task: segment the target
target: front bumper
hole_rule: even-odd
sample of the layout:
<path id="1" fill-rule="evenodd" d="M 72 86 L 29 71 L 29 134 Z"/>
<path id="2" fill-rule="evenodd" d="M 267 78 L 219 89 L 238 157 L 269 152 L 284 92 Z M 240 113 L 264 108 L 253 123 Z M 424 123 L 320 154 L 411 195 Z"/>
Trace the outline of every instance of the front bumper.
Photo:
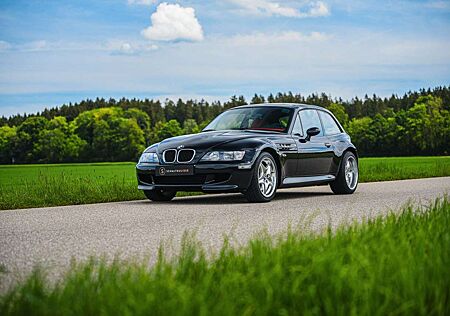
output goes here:
<path id="1" fill-rule="evenodd" d="M 162 176 L 156 176 L 156 168 L 164 165 L 141 163 L 136 165 L 136 169 L 138 182 L 138 190 L 155 190 L 160 189 L 182 191 L 221 192 L 240 192 L 244 191 L 249 187 L 252 175 L 252 170 L 251 165 L 245 165 L 238 163 L 214 163 L 194 164 L 194 175 Z"/>

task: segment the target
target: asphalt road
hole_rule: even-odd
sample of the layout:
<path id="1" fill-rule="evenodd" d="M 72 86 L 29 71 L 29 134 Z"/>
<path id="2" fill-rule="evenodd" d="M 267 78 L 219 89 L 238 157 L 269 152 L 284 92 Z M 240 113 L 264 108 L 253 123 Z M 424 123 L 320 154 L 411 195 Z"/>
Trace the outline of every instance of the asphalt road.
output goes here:
<path id="1" fill-rule="evenodd" d="M 138 201 L 20 210 L 0 211 L 0 268 L 7 273 L 0 273 L 0 290 L 9 284 L 13 280 L 28 273 L 37 264 L 48 268 L 50 275 L 59 273 L 70 264 L 71 259 L 83 260 L 92 255 L 111 257 L 118 255 L 123 258 L 138 257 L 155 253 L 162 242 L 173 252 L 179 247 L 179 241 L 186 230 L 195 231 L 197 237 L 208 250 L 213 251 L 220 248 L 225 233 L 231 237 L 231 241 L 236 244 L 242 244 L 257 233 L 265 230 L 272 234 L 285 231 L 289 225 L 319 231 L 330 225 L 335 226 L 384 214 L 390 210 L 394 210 L 409 202 L 425 204 L 450 191 L 450 177 L 360 184 L 354 195 L 334 196 L 328 186 L 280 190 L 275 200 L 270 203 L 260 204 L 248 204 L 242 195 L 213 195 L 182 198 L 178 198 L 169 203 L 156 203 L 148 201 Z"/>

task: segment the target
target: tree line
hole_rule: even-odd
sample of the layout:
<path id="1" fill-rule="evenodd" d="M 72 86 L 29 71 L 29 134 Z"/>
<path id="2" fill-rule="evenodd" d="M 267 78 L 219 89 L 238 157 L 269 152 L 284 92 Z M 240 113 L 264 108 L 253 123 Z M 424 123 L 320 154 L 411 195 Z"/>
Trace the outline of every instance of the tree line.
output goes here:
<path id="1" fill-rule="evenodd" d="M 386 98 L 381 98 L 375 95 L 361 99 L 357 98 L 347 101 L 322 94 L 315 94 L 304 96 L 290 92 L 267 96 L 255 95 L 249 102 L 242 96 L 233 96 L 225 103 L 190 100 L 167 101 L 163 104 L 159 101 L 147 99 L 106 99 L 85 100 L 78 103 L 47 109 L 39 113 L 27 115 L 17 115 L 0 118 L 0 163 L 47 163 L 70 162 L 119 161 L 136 160 L 146 146 L 172 136 L 198 132 L 216 116 L 226 109 L 245 104 L 274 103 L 282 102 L 314 104 L 325 107 L 334 113 L 350 135 L 362 156 L 439 155 L 447 155 L 450 147 L 450 86 L 410 92 L 400 97 L 396 95 Z"/>

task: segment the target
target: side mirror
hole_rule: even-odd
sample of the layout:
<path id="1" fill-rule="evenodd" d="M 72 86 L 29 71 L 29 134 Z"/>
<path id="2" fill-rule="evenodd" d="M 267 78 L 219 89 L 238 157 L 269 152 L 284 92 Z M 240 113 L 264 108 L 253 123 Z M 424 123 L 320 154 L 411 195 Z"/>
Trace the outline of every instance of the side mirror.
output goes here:
<path id="1" fill-rule="evenodd" d="M 313 128 L 309 128 L 306 133 L 307 133 L 307 135 L 305 139 L 306 141 L 310 141 L 311 137 L 320 134 L 320 129 L 317 127 L 311 127 Z"/>

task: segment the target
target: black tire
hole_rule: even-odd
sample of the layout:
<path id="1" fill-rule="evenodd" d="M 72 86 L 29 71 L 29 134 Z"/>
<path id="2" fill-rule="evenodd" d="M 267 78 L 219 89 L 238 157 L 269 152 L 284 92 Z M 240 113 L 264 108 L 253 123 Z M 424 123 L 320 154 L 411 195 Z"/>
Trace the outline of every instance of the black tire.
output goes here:
<path id="1" fill-rule="evenodd" d="M 162 201 L 170 201 L 176 196 L 176 191 L 153 190 L 146 190 L 148 191 L 143 191 L 145 195 L 149 200 L 161 202 Z"/>
<path id="2" fill-rule="evenodd" d="M 275 160 L 273 156 L 267 152 L 262 152 L 255 163 L 255 167 L 254 168 L 250 185 L 244 193 L 245 196 L 249 202 L 253 202 L 262 203 L 271 201 L 275 196 L 278 185 L 278 168 Z M 266 159 L 270 159 L 273 163 L 274 168 L 275 172 L 275 183 L 273 192 L 268 196 L 263 195 L 260 188 L 258 181 L 258 172 L 261 162 Z"/>
<path id="3" fill-rule="evenodd" d="M 336 194 L 350 194 L 354 193 L 357 187 L 358 183 L 359 176 L 358 172 L 359 170 L 358 165 L 358 161 L 355 155 L 351 152 L 346 152 L 343 157 L 340 164 L 337 177 L 334 181 L 330 183 L 331 190 Z M 349 160 L 356 164 L 356 178 L 355 182 L 351 181 L 351 185 L 348 184 L 346 178 L 346 170 L 345 172 L 346 165 Z"/>

